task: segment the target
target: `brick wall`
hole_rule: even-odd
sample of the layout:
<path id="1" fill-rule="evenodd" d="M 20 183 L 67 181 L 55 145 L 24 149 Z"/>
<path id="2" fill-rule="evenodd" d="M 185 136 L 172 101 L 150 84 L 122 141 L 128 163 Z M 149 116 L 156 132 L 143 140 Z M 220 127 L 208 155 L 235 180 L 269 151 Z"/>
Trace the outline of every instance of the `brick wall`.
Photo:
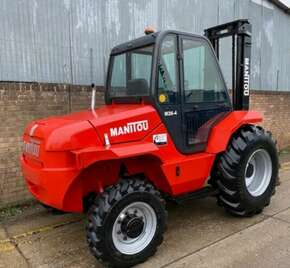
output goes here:
<path id="1" fill-rule="evenodd" d="M 26 189 L 19 166 L 19 158 L 22 148 L 22 136 L 23 130 L 27 123 L 35 119 L 46 117 L 51 115 L 64 114 L 75 111 L 89 108 L 91 91 L 90 87 L 53 84 L 23 83 L 0 83 L 0 208 L 7 205 L 19 203 L 31 199 L 30 195 Z M 253 91 L 251 97 L 251 108 L 259 111 L 263 113 L 265 118 L 264 127 L 270 129 L 278 140 L 280 149 L 290 144 L 290 93 Z M 96 102 L 97 106 L 103 103 L 103 93 L 102 88 L 98 88 Z"/>
<path id="2" fill-rule="evenodd" d="M 280 150 L 290 145 L 290 92 L 264 91 L 251 91 L 251 109 L 259 111 L 263 114 L 264 122 L 261 124 L 264 128 L 271 131 L 278 142 L 278 146 Z"/>

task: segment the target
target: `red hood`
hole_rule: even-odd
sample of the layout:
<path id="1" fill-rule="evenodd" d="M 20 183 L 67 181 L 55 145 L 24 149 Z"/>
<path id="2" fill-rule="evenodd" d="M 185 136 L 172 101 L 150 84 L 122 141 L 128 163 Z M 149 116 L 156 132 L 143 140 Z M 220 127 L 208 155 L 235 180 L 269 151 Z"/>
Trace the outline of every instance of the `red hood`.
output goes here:
<path id="1" fill-rule="evenodd" d="M 154 128 L 160 123 L 160 119 L 153 107 L 149 105 L 117 104 L 119 105 L 109 105 L 100 107 L 94 111 L 88 110 L 61 116 L 55 116 L 34 121 L 28 125 L 24 134 L 44 139 L 48 145 L 50 150 L 58 150 L 62 146 L 66 147 L 60 149 L 74 149 L 95 145 L 100 142 L 104 145 L 104 136 L 107 134 L 110 144 L 140 140 L 144 137 Z M 36 124 L 37 126 L 33 132 L 33 128 Z M 71 145 L 73 139 L 74 146 Z M 98 134 L 96 138 L 96 130 Z"/>
<path id="2" fill-rule="evenodd" d="M 104 106 L 96 110 L 95 113 L 92 113 L 93 116 L 89 120 L 98 132 L 101 138 L 104 142 L 104 137 L 107 136 L 109 140 L 110 144 L 141 140 L 147 135 L 156 127 L 160 124 L 160 119 L 155 109 L 150 105 L 138 105 L 119 104 L 117 105 L 112 105 Z"/>

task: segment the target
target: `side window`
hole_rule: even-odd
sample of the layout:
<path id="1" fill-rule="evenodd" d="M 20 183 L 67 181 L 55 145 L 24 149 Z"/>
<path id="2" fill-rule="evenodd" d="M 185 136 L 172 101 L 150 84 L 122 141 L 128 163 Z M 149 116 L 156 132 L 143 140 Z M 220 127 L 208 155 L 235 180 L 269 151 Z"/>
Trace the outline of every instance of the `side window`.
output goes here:
<path id="1" fill-rule="evenodd" d="M 152 55 L 148 55 L 135 53 L 132 53 L 132 61 L 131 65 L 132 65 L 131 69 L 132 75 L 132 79 L 144 79 L 147 81 L 148 85 L 150 85 L 151 69 L 151 67 Z"/>
<path id="2" fill-rule="evenodd" d="M 200 40 L 182 39 L 183 59 L 184 87 L 184 96 L 186 104 L 187 103 L 218 102 L 227 101 L 227 98 L 225 85 L 221 77 L 213 54 L 209 46 L 206 41 Z"/>
<path id="3" fill-rule="evenodd" d="M 126 55 L 124 54 L 120 54 L 122 55 L 115 56 L 114 59 L 114 63 L 112 73 L 112 78 L 111 85 L 112 87 L 125 88 L 126 86 Z"/>
<path id="4" fill-rule="evenodd" d="M 149 88 L 150 85 L 151 75 L 152 65 L 152 61 L 153 49 L 154 49 L 153 45 L 149 45 L 151 46 L 147 46 L 137 49 L 135 49 L 131 54 L 131 79 L 145 79 Z"/>
<path id="5" fill-rule="evenodd" d="M 161 47 L 161 51 L 159 60 L 158 65 L 158 99 L 160 103 L 170 104 L 174 104 L 177 100 L 176 69 L 176 36 L 172 35 L 168 35 L 163 41 Z"/>

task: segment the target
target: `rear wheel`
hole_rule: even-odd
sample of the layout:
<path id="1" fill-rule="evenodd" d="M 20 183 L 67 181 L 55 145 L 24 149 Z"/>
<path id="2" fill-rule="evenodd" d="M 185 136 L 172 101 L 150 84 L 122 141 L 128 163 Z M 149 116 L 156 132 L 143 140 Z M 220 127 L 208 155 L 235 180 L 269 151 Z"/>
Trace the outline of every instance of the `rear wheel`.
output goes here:
<path id="1" fill-rule="evenodd" d="M 271 197 L 275 189 L 276 181 L 278 177 L 278 156 L 275 142 L 272 138 L 271 133 L 264 131 L 261 127 L 251 126 L 246 126 L 236 133 L 232 138 L 227 150 L 219 157 L 217 161 L 215 178 L 216 184 L 220 191 L 218 198 L 218 203 L 224 207 L 231 214 L 243 216 L 250 216 L 261 212 L 270 202 Z"/>
<path id="2" fill-rule="evenodd" d="M 87 233 L 87 240 L 92 253 L 99 260 L 117 267 L 128 267 L 143 262 L 155 253 L 157 248 L 163 240 L 163 235 L 165 228 L 167 214 L 165 208 L 165 202 L 161 197 L 160 193 L 147 181 L 136 178 L 123 180 L 118 184 L 107 188 L 104 192 L 96 198 L 94 205 L 90 208 L 88 217 L 89 217 L 86 229 Z"/>

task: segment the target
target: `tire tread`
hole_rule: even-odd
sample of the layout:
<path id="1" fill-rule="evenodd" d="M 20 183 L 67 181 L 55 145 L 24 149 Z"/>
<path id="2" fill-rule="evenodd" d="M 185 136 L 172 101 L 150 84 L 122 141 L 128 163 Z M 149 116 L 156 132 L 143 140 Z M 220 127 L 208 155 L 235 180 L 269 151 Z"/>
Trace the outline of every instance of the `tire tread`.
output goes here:
<path id="1" fill-rule="evenodd" d="M 161 196 L 160 192 L 156 190 L 154 186 L 149 182 L 145 180 L 138 178 L 130 178 L 126 179 L 123 179 L 117 184 L 106 188 L 103 193 L 96 197 L 94 204 L 91 207 L 88 214 L 88 222 L 86 227 L 87 237 L 87 241 L 91 252 L 95 257 L 99 261 L 105 265 L 111 265 L 120 267 L 124 266 L 118 262 L 114 262 L 111 257 L 105 254 L 106 249 L 104 247 L 105 243 L 104 241 L 105 237 L 101 235 L 104 229 L 104 225 L 106 217 L 111 210 L 114 206 L 118 202 L 129 194 L 137 191 L 142 192 L 147 192 L 155 196 L 160 202 L 163 208 L 165 213 L 165 217 L 167 218 L 167 212 L 165 209 L 165 200 Z M 155 245 L 145 255 L 140 258 L 139 262 L 143 262 L 155 253 L 158 246 L 162 243 L 163 239 L 164 228 L 156 237 L 155 241 Z M 124 267 L 128 267 L 125 264 Z"/>
<path id="2" fill-rule="evenodd" d="M 237 170 L 239 170 L 241 163 L 241 161 L 248 147 L 249 146 L 258 139 L 265 138 L 275 146 L 276 142 L 269 131 L 265 131 L 261 126 L 246 125 L 234 134 L 225 152 L 219 156 L 216 162 L 215 175 L 216 184 L 220 191 L 218 198 L 218 203 L 222 205 L 225 209 L 225 210 L 231 214 L 239 216 L 252 216 L 262 211 L 265 206 L 269 203 L 269 198 L 262 207 L 250 207 L 245 201 L 245 195 L 242 189 L 241 180 L 237 174 Z"/>

